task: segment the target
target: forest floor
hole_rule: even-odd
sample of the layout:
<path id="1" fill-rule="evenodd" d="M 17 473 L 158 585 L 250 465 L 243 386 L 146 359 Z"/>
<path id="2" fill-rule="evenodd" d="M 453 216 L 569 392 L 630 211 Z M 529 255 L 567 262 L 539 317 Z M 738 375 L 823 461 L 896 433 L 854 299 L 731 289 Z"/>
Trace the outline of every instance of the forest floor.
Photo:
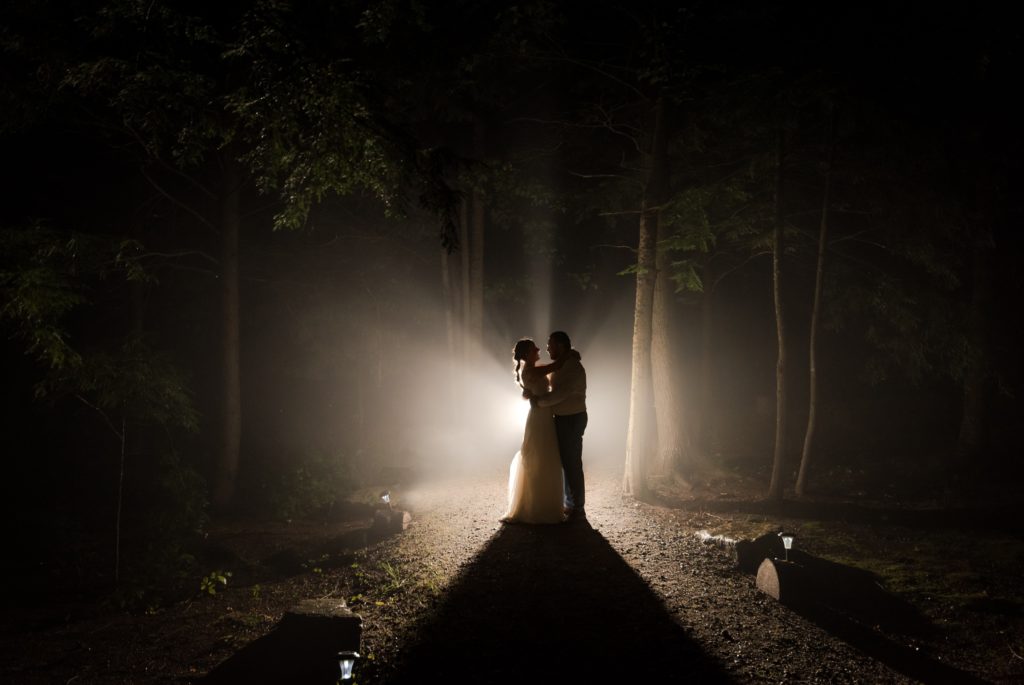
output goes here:
<path id="1" fill-rule="evenodd" d="M 356 683 L 426 682 L 589 681 L 667 676 L 694 682 L 1024 682 L 1024 589 L 1020 586 L 1024 544 L 1016 532 L 973 519 L 971 511 L 822 499 L 812 506 L 774 508 L 762 504 L 740 478 L 708 484 L 696 495 L 668 483 L 656 489 L 655 504 L 640 504 L 621 496 L 618 471 L 588 470 L 588 520 L 553 526 L 501 525 L 504 473 L 406 484 L 392 490 L 396 506 L 412 512 L 413 522 L 406 531 L 364 546 L 367 506 L 352 508 L 347 520 L 276 523 L 224 523 L 209 530 L 209 571 L 233 573 L 214 592 L 132 615 L 98 602 L 21 602 L 22 607 L 5 611 L 1 624 L 0 683 L 194 683 L 247 644 L 271 632 L 288 608 L 307 598 L 343 599 L 364 621 Z M 790 609 L 757 590 L 753 576 L 737 570 L 727 538 L 748 538 L 782 529 L 795 531 L 801 552 L 872 574 L 874 591 L 825 612 Z M 723 537 L 703 540 L 700 531 Z"/>

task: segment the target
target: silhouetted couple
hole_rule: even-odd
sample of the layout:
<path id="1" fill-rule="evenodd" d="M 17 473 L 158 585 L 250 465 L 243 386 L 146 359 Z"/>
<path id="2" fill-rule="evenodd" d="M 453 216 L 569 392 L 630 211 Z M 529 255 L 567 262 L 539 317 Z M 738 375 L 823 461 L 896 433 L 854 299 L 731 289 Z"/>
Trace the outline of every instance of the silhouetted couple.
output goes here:
<path id="1" fill-rule="evenodd" d="M 585 518 L 585 497 L 582 461 L 582 438 L 587 425 L 586 400 L 586 376 L 579 353 L 573 349 L 568 335 L 560 330 L 549 335 L 547 350 L 552 362 L 548 364 L 539 365 L 540 351 L 531 339 L 525 338 L 517 342 L 513 350 L 516 367 L 516 379 L 531 404 L 524 431 L 522 446 L 513 459 L 510 469 L 507 510 L 501 521 L 537 524 L 579 520 Z"/>

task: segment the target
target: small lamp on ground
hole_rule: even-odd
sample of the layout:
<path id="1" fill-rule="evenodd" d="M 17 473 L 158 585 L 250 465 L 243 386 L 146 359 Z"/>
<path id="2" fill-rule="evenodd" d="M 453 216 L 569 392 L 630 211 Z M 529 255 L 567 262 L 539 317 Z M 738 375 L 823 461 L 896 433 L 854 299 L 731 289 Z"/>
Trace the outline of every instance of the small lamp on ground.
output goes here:
<path id="1" fill-rule="evenodd" d="M 785 561 L 788 561 L 788 552 L 792 547 L 795 536 L 793 533 L 781 532 L 780 531 L 779 536 L 782 540 L 785 552 Z"/>
<path id="2" fill-rule="evenodd" d="M 390 507 L 391 501 L 390 493 L 387 489 L 381 493 L 380 497 L 383 502 Z"/>
<path id="3" fill-rule="evenodd" d="M 342 651 L 338 653 L 340 673 L 340 680 L 345 681 L 351 680 L 356 660 L 360 657 L 359 653 L 354 651 Z"/>

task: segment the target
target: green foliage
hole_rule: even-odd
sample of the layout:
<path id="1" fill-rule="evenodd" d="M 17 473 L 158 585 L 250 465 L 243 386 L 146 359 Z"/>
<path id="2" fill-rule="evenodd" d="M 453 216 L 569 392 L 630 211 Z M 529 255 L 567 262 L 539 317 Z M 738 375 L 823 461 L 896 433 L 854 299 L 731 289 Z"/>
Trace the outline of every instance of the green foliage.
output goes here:
<path id="1" fill-rule="evenodd" d="M 179 544 L 183 541 L 203 534 L 209 519 L 206 495 L 207 490 L 205 481 L 195 468 L 183 461 L 176 452 L 169 448 L 157 450 L 156 463 L 150 469 L 155 475 L 144 494 L 148 506 L 143 513 L 143 526 L 149 531 L 147 537 L 151 545 L 161 546 Z"/>
<path id="2" fill-rule="evenodd" d="M 218 586 L 226 587 L 230 578 L 232 577 L 232 573 L 228 571 L 215 570 L 201 579 L 200 586 L 200 592 L 208 594 L 212 596 L 216 595 L 218 590 Z"/>
<path id="3" fill-rule="evenodd" d="M 36 225 L 25 229 L 0 229 L 0 293 L 3 297 L 0 320 L 12 329 L 41 367 L 42 379 L 36 386 L 36 397 L 54 404 L 69 400 L 87 405 L 93 416 L 122 442 L 142 451 L 146 466 L 137 470 L 126 496 L 130 513 L 123 531 L 123 574 L 112 601 L 123 608 L 152 609 L 189 574 L 195 561 L 185 548 L 206 523 L 206 484 L 194 469 L 180 459 L 173 446 L 174 431 L 194 432 L 198 427 L 198 418 L 183 376 L 164 352 L 154 349 L 144 337 L 131 335 L 114 345 L 107 339 L 74 340 L 68 321 L 79 311 L 87 311 L 94 296 L 99 300 L 105 289 L 125 282 L 150 280 L 136 258 L 141 252 L 138 243 L 101 236 L 56 231 Z"/>
<path id="4" fill-rule="evenodd" d="M 909 279 L 874 271 L 867 280 L 862 273 L 851 273 L 848 268 L 836 264 L 835 275 L 826 281 L 826 299 L 832 304 L 824 313 L 823 325 L 836 333 L 856 329 L 871 350 L 864 363 L 864 377 L 869 383 L 877 384 L 895 376 L 903 376 L 916 383 L 935 377 L 961 379 L 967 367 L 969 348 L 965 333 L 960 323 L 960 314 L 941 289 L 926 287 Z"/>
<path id="5" fill-rule="evenodd" d="M 122 240 L 107 236 L 59 231 L 37 224 L 28 227 L 0 228 L 0 319 L 12 327 L 16 336 L 25 341 L 27 353 L 33 356 L 45 367 L 53 369 L 74 368 L 82 363 L 81 354 L 71 346 L 63 320 L 73 310 L 90 302 L 90 291 L 95 284 L 113 278 L 142 282 L 149 278 L 135 257 L 140 247 L 136 241 Z"/>
<path id="6" fill-rule="evenodd" d="M 304 454 L 297 460 L 290 462 L 278 473 L 271 475 L 272 479 L 264 488 L 270 509 L 277 517 L 288 520 L 302 517 L 322 509 L 345 497 L 352 490 L 353 480 L 348 459 L 341 455 L 321 450 L 314 450 Z"/>
<path id="7" fill-rule="evenodd" d="M 287 33 L 283 27 L 294 26 L 283 7 L 250 15 L 238 43 L 224 55 L 230 60 L 241 62 L 253 77 L 246 85 L 226 95 L 226 108 L 240 122 L 248 150 L 243 157 L 255 173 L 259 187 L 265 192 L 280 192 L 285 208 L 274 218 L 277 228 L 295 229 L 303 226 L 312 206 L 330 194 L 345 195 L 366 190 L 390 208 L 397 200 L 402 174 L 395 162 L 405 154 L 384 128 L 366 94 L 372 87 L 365 74 L 361 74 L 347 57 L 314 53 L 313 49 L 297 52 L 295 47 L 304 47 L 300 35 Z"/>
<path id="8" fill-rule="evenodd" d="M 117 122 L 150 158 L 169 160 L 185 168 L 197 166 L 211 152 L 226 144 L 234 135 L 233 127 L 222 117 L 223 101 L 218 89 L 217 65 L 224 47 L 222 38 L 205 18 L 184 13 L 170 5 L 123 0 L 106 4 L 98 13 L 79 18 L 78 25 L 89 34 L 83 48 L 64 69 L 63 89 L 98 103 L 114 112 Z"/>
<path id="9" fill-rule="evenodd" d="M 133 515 L 125 533 L 122 579 L 111 598 L 121 609 L 151 611 L 181 597 L 183 592 L 187 593 L 197 571 L 197 560 L 190 551 L 208 522 L 205 482 L 193 468 L 181 461 L 173 451 L 165 447 L 155 453 L 156 463 L 139 470 L 135 480 L 136 488 L 131 509 Z"/>
<path id="10" fill-rule="evenodd" d="M 0 295 L 0 319 L 9 324 L 31 354 L 49 372 L 37 389 L 37 397 L 86 396 L 89 403 L 105 413 L 115 413 L 143 423 L 196 430 L 197 418 L 183 380 L 166 355 L 154 351 L 141 337 L 130 337 L 114 352 L 99 350 L 85 354 L 72 344 L 65 320 L 72 311 L 89 304 L 89 293 L 103 282 L 115 277 L 124 280 L 145 280 L 147 276 L 133 255 L 139 252 L 138 243 L 69 232 L 59 232 L 36 225 L 25 229 L 0 229 Z"/>
<path id="11" fill-rule="evenodd" d="M 0 229 L 0 319 L 13 327 L 15 335 L 25 342 L 27 352 L 49 368 L 61 368 L 78 365 L 81 361 L 80 354 L 71 347 L 62 320 L 69 312 L 87 301 L 85 291 L 75 282 L 75 273 L 94 269 L 96 264 L 82 265 L 95 257 L 92 250 L 80 252 L 82 245 L 92 247 L 94 242 L 83 236 L 61 234 L 38 225 L 23 229 Z"/>
<path id="12" fill-rule="evenodd" d="M 86 32 L 79 52 L 62 64 L 64 92 L 100 106 L 112 120 L 106 130 L 121 130 L 147 161 L 162 169 L 196 170 L 243 162 L 260 191 L 278 196 L 281 202 L 274 224 L 279 229 L 303 228 L 314 205 L 332 195 L 370 194 L 392 215 L 403 216 L 406 191 L 419 187 L 421 203 L 443 218 L 445 236 L 452 235 L 454 196 L 443 182 L 443 156 L 416 148 L 398 120 L 404 109 L 394 105 L 401 80 L 387 70 L 386 52 L 364 51 L 364 47 L 386 43 L 396 24 L 410 30 L 425 30 L 417 3 L 378 3 L 368 9 L 322 2 L 296 5 L 268 0 L 231 12 L 123 0 L 107 4 L 101 12 L 78 21 Z"/>
<path id="13" fill-rule="evenodd" d="M 124 610 L 152 612 L 193 592 L 199 568 L 194 553 L 208 520 L 205 482 L 193 467 L 183 462 L 169 445 L 156 445 L 143 468 L 133 469 L 132 485 L 126 507 L 127 517 L 122 537 L 123 541 L 121 579 L 110 598 L 111 603 Z"/>
<path id="14" fill-rule="evenodd" d="M 165 353 L 154 351 L 141 337 L 130 337 L 115 353 L 95 352 L 82 359 L 77 365 L 54 370 L 36 390 L 39 398 L 58 397 L 68 394 L 88 396 L 90 404 L 107 414 L 115 412 L 138 424 L 181 428 L 191 432 L 198 429 L 198 419 L 183 377 Z"/>
<path id="15" fill-rule="evenodd" d="M 397 564 L 393 564 L 387 561 L 382 561 L 380 565 L 385 574 L 386 579 L 383 585 L 380 589 L 385 596 L 397 593 L 408 583 L 409 578 L 405 570 Z"/>

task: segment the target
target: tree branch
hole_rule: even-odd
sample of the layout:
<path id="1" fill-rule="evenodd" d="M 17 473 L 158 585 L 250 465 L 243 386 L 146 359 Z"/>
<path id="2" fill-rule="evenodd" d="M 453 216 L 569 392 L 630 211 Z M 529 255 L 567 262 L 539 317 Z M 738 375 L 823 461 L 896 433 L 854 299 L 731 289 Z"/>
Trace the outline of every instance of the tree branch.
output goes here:
<path id="1" fill-rule="evenodd" d="M 158 192 L 175 205 L 182 209 L 193 216 L 209 229 L 215 232 L 219 232 L 216 226 L 198 212 L 173 196 L 156 182 L 144 167 L 140 167 L 140 171 L 146 179 Z"/>
<path id="2" fill-rule="evenodd" d="M 219 197 L 193 177 L 161 159 L 155 152 L 150 153 L 149 148 L 141 136 L 130 126 L 126 124 L 124 127 L 135 140 L 146 154 L 148 159 L 158 164 L 165 170 L 184 179 L 208 198 L 216 201 Z"/>
<path id="3" fill-rule="evenodd" d="M 569 171 L 568 174 L 581 178 L 589 179 L 606 178 L 612 178 L 630 180 L 634 180 L 630 176 L 618 174 L 586 174 L 578 172 Z"/>
<path id="4" fill-rule="evenodd" d="M 599 244 L 591 246 L 591 249 L 602 248 L 622 249 L 636 252 L 636 248 L 628 245 Z"/>
<path id="5" fill-rule="evenodd" d="M 594 64 L 588 63 L 584 61 L 571 58 L 564 55 L 558 56 L 544 56 L 542 55 L 538 57 L 539 60 L 560 61 L 590 70 L 620 85 L 633 93 L 643 100 L 647 99 L 646 95 L 637 88 L 619 77 Z"/>
<path id="6" fill-rule="evenodd" d="M 216 258 L 203 251 L 197 250 L 181 250 L 183 251 L 165 253 L 159 252 L 148 252 L 140 255 L 136 258 L 141 259 L 152 257 L 167 258 L 176 258 L 195 255 L 200 257 L 219 267 L 220 263 Z"/>
<path id="7" fill-rule="evenodd" d="M 830 241 L 829 244 L 833 245 L 848 241 L 854 241 L 878 247 L 884 251 L 888 251 L 889 248 L 883 244 L 868 240 L 863 240 L 859 239 L 859 236 L 869 233 L 871 229 L 865 229 L 865 230 L 854 233 L 847 236 L 840 237 Z"/>
<path id="8" fill-rule="evenodd" d="M 764 251 L 754 253 L 732 268 L 720 273 L 716 275 L 711 284 L 711 291 L 713 292 L 719 283 L 727 276 L 742 268 L 755 259 L 755 258 L 772 254 L 772 251 Z"/>
<path id="9" fill-rule="evenodd" d="M 179 264 L 169 263 L 163 266 L 163 268 L 185 271 L 206 275 L 216 279 L 220 277 L 220 273 L 206 269 Z"/>
<path id="10" fill-rule="evenodd" d="M 264 211 L 265 211 L 280 205 L 280 200 L 274 200 L 274 201 L 260 206 L 253 209 L 241 215 L 239 219 L 245 219 Z"/>
<path id="11" fill-rule="evenodd" d="M 75 397 L 82 402 L 82 403 L 96 411 L 103 419 L 114 434 L 119 440 L 123 439 L 123 432 L 119 432 L 104 411 L 97 406 L 91 403 L 79 394 L 75 394 Z"/>

